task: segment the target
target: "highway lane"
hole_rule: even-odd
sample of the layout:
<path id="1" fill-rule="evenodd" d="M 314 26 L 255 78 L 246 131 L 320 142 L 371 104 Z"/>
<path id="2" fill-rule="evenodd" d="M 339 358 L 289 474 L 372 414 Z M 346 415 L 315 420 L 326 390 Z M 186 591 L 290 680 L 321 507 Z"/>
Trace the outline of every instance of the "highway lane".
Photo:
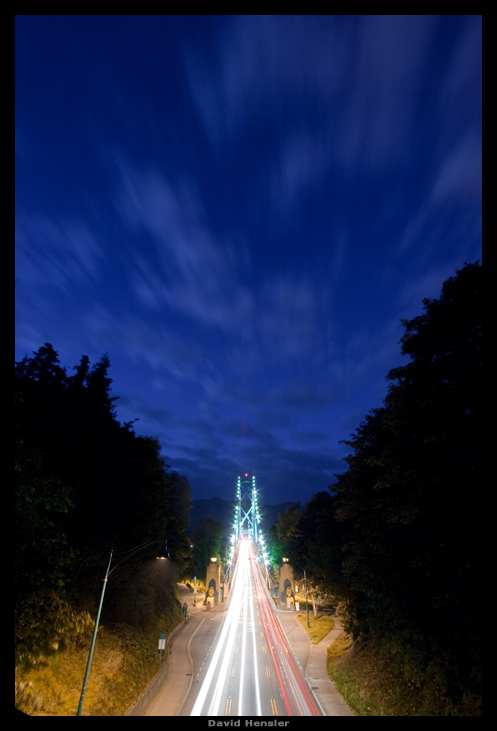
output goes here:
<path id="1" fill-rule="evenodd" d="M 253 547 L 248 540 L 241 540 L 239 546 L 238 557 L 228 606 L 209 652 L 209 661 L 204 664 L 199 675 L 198 691 L 190 715 L 205 716 L 262 716 L 321 715 L 315 700 L 300 672 L 273 609 L 256 562 Z"/>

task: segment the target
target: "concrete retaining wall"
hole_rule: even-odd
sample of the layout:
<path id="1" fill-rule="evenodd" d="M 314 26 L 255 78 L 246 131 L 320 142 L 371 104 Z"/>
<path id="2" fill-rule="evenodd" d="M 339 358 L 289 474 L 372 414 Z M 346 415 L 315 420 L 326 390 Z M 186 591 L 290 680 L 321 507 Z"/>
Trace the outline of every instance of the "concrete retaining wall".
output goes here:
<path id="1" fill-rule="evenodd" d="M 124 716 L 141 716 L 143 711 L 148 705 L 160 688 L 167 676 L 170 647 L 174 638 L 183 628 L 190 618 L 189 617 L 174 628 L 167 638 L 165 652 L 165 658 L 160 669 L 157 674 L 150 682 L 144 692 L 139 701 L 125 712 Z"/>

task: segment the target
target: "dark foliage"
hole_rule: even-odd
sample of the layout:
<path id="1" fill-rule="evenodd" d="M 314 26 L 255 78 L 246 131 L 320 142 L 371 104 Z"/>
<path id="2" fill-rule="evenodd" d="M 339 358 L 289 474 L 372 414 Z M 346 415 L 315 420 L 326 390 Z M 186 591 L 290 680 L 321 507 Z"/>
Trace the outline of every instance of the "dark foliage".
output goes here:
<path id="1" fill-rule="evenodd" d="M 197 576 L 201 581 L 205 579 L 207 567 L 212 557 L 216 557 L 220 561 L 223 542 L 226 535 L 226 530 L 223 524 L 219 519 L 213 518 L 206 518 L 200 517 L 195 528 L 190 535 L 191 541 L 193 546 L 192 555 L 189 572 L 192 577 Z"/>
<path id="2" fill-rule="evenodd" d="M 72 377 L 60 366 L 58 356 L 48 342 L 30 358 L 26 357 L 15 366 L 16 388 L 16 614 L 18 627 L 24 626 L 27 614 L 48 618 L 46 631 L 50 637 L 50 601 L 58 605 L 63 597 L 82 609 L 92 609 L 98 596 L 110 551 L 114 549 L 117 561 L 121 553 L 148 541 L 158 542 L 127 560 L 112 577 L 115 590 L 104 606 L 104 619 L 111 619 L 131 577 L 136 577 L 137 568 L 154 559 L 162 541 L 167 538 L 169 550 L 182 571 L 190 554 L 186 531 L 189 519 L 190 491 L 187 479 L 169 470 L 160 455 L 160 445 L 156 439 L 136 436 L 131 424 L 120 425 L 115 415 L 114 398 L 110 396 L 109 359 L 105 356 L 91 368 L 88 357 L 83 356 Z"/>
<path id="3" fill-rule="evenodd" d="M 282 562 L 283 557 L 288 558 L 291 554 L 291 547 L 300 515 L 300 503 L 296 504 L 289 504 L 283 512 L 278 513 L 277 520 L 271 527 L 268 532 L 268 543 L 269 553 L 273 571 L 277 572 Z M 298 554 L 295 551 L 293 555 Z"/>
<path id="4" fill-rule="evenodd" d="M 336 505 L 332 496 L 326 492 L 321 492 L 316 494 L 297 517 L 295 528 L 288 545 L 287 551 L 292 558 L 298 573 L 297 561 L 304 567 L 309 578 L 317 585 L 330 588 L 335 584 L 335 577 L 340 570 L 341 548 L 339 536 L 339 526 L 335 526 L 336 512 Z M 332 526 L 333 536 L 331 537 L 330 526 Z"/>
<path id="5" fill-rule="evenodd" d="M 444 283 L 440 299 L 424 300 L 425 314 L 403 323 L 402 353 L 411 357 L 409 363 L 388 373 L 389 391 L 382 408 L 374 409 L 346 443 L 353 451 L 346 459 L 348 470 L 337 478 L 329 497 L 320 492 L 305 508 L 294 535 L 290 551 L 305 561 L 310 575 L 318 581 L 325 580 L 331 591 L 341 597 L 347 608 L 351 632 L 355 638 L 371 636 L 388 638 L 390 646 L 419 661 L 419 667 L 426 666 L 435 654 L 444 670 L 449 693 L 459 694 L 479 677 L 481 634 L 481 505 L 483 489 L 481 469 L 481 375 L 482 269 L 479 263 L 468 264 Z"/>

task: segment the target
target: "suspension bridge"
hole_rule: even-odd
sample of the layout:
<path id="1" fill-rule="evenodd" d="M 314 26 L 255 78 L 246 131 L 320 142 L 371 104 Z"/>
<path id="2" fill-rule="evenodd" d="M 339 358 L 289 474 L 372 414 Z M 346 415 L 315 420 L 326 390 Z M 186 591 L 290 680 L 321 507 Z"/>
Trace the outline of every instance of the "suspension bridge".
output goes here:
<path id="1" fill-rule="evenodd" d="M 267 716 L 322 715 L 314 694 L 300 671 L 295 653 L 289 646 L 281 624 L 275 613 L 275 603 L 268 589 L 270 582 L 267 551 L 261 528 L 261 516 L 256 478 L 246 473 L 237 479 L 229 561 L 224 582 L 229 584 L 228 602 L 216 601 L 216 583 L 219 579 L 219 567 L 213 564 L 208 568 L 207 579 L 210 594 L 206 598 L 210 612 L 220 606 L 224 612 L 223 621 L 199 670 L 190 705 L 184 712 L 192 716 Z M 225 725 L 235 725 L 228 720 Z"/>
<path id="2" fill-rule="evenodd" d="M 240 540 L 249 540 L 253 545 L 255 552 L 267 567 L 269 560 L 264 536 L 260 525 L 261 519 L 258 490 L 255 475 L 249 477 L 248 472 L 237 478 L 235 503 L 231 537 L 230 538 L 231 545 L 228 564 L 226 573 L 229 573 Z"/>

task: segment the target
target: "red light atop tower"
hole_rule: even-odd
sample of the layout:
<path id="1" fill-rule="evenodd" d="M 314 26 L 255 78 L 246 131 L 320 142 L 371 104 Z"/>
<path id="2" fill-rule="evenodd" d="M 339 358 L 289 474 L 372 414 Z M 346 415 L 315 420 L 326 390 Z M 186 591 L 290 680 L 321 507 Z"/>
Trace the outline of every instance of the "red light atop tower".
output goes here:
<path id="1" fill-rule="evenodd" d="M 248 475 L 248 473 L 245 473 L 246 478 Z"/>

